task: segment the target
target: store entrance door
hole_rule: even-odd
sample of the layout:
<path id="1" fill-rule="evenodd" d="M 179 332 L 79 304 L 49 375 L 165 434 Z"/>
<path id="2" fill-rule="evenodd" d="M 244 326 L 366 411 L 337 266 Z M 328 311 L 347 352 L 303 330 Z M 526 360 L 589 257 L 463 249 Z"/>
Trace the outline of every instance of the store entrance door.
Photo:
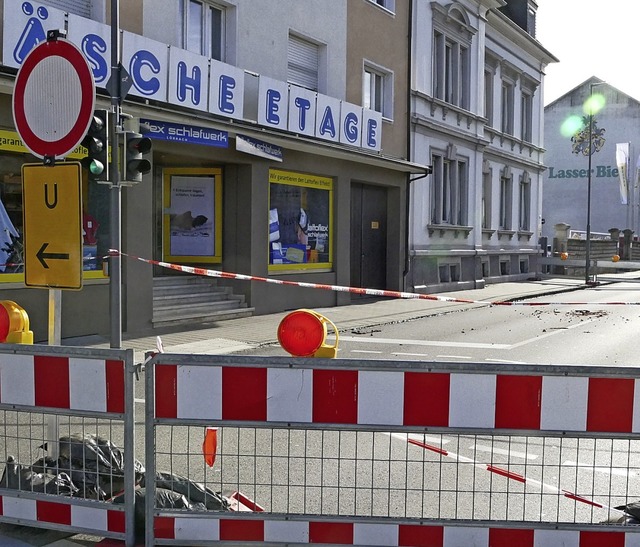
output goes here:
<path id="1" fill-rule="evenodd" d="M 380 289 L 386 288 L 387 257 L 387 190 L 382 187 L 357 183 L 353 183 L 351 190 L 351 286 L 358 287 Z"/>

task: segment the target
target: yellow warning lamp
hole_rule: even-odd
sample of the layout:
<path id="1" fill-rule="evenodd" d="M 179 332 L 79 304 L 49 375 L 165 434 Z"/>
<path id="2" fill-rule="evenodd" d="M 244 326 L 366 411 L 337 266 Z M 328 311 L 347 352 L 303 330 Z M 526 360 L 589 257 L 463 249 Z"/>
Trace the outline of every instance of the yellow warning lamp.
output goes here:
<path id="1" fill-rule="evenodd" d="M 336 358 L 338 345 L 338 331 L 335 325 L 328 319 L 315 311 L 305 309 L 301 309 L 290 313 L 282 319 L 278 328 L 278 340 L 281 346 L 294 357 L 304 357 Z M 331 325 L 336 339 L 333 346 L 325 344 L 327 333 L 327 324 Z"/>
<path id="2" fill-rule="evenodd" d="M 568 256 L 568 253 L 566 252 L 562 252 L 560 255 L 561 260 L 567 260 Z"/>
<path id="3" fill-rule="evenodd" d="M 612 261 L 614 262 L 618 262 L 620 260 L 620 256 L 616 254 L 612 256 Z"/>
<path id="4" fill-rule="evenodd" d="M 29 319 L 25 310 L 14 302 L 8 300 L 0 301 L 0 343 L 8 343 L 33 344 L 33 332 L 29 330 Z"/>

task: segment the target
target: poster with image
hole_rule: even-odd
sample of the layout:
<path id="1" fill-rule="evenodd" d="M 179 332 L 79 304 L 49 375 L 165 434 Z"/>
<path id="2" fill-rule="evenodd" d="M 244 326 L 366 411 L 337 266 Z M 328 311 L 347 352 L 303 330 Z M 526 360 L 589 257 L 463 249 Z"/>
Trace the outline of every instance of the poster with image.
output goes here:
<path id="1" fill-rule="evenodd" d="M 196 256 L 209 257 L 215 255 L 215 178 L 211 176 L 181 176 L 175 175 L 171 177 L 169 194 L 171 203 L 165 213 L 169 215 L 170 251 L 171 256 Z"/>

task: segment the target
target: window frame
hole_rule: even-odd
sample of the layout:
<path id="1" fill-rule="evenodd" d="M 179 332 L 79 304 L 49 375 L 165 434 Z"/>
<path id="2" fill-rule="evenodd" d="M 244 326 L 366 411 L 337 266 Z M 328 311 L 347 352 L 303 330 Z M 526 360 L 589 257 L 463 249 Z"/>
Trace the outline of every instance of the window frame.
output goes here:
<path id="1" fill-rule="evenodd" d="M 505 169 L 501 175 L 500 180 L 500 197 L 499 220 L 499 229 L 506 230 L 510 230 L 512 225 L 512 206 L 513 178 L 510 169 Z"/>
<path id="2" fill-rule="evenodd" d="M 525 171 L 520 178 L 519 185 L 519 222 L 518 226 L 521 231 L 530 231 L 531 201 L 531 178 Z"/>
<path id="3" fill-rule="evenodd" d="M 442 100 L 460 108 L 469 110 L 471 98 L 471 53 L 473 38 L 478 30 L 471 26 L 469 17 L 464 9 L 456 2 L 447 7 L 432 3 L 434 19 L 434 25 L 432 37 L 432 93 L 435 98 Z"/>
<path id="4" fill-rule="evenodd" d="M 395 13 L 395 8 L 396 0 L 368 0 L 369 2 L 378 6 L 383 9 L 392 13 Z"/>
<path id="5" fill-rule="evenodd" d="M 482 215 L 481 222 L 482 229 L 491 229 L 492 199 L 492 172 L 490 168 L 485 166 L 482 173 L 482 180 L 481 215 Z"/>
<path id="6" fill-rule="evenodd" d="M 514 110 L 515 88 L 515 83 L 508 79 L 503 78 L 501 85 L 501 132 L 513 136 L 514 132 Z"/>
<path id="7" fill-rule="evenodd" d="M 393 73 L 390 71 L 372 63 L 365 61 L 363 69 L 363 94 L 362 103 L 363 107 L 376 111 L 381 113 L 383 118 L 387 120 L 393 120 Z M 371 106 L 371 96 L 374 97 L 375 104 Z"/>
<path id="8" fill-rule="evenodd" d="M 320 92 L 320 68 L 322 55 L 320 44 L 301 35 L 293 33 L 289 33 L 287 45 L 287 83 L 308 89 L 315 92 Z M 308 60 L 311 64 L 304 64 Z"/>
<path id="9" fill-rule="evenodd" d="M 432 169 L 430 198 L 431 204 L 430 222 L 435 225 L 456 226 L 466 226 L 468 221 L 468 214 L 469 162 L 467 158 L 457 157 L 454 150 L 446 155 L 439 152 L 432 153 Z"/>
<path id="10" fill-rule="evenodd" d="M 168 168 L 162 170 L 163 188 L 162 219 L 162 250 L 163 260 L 169 262 L 192 263 L 222 263 L 222 231 L 223 227 L 222 218 L 223 213 L 222 200 L 222 169 L 218 168 Z M 171 241 L 171 213 L 172 177 L 208 178 L 213 179 L 213 187 L 210 194 L 213 199 L 213 213 L 214 217 L 212 221 L 214 233 L 213 241 L 214 251 L 211 255 L 172 254 Z"/>
<path id="11" fill-rule="evenodd" d="M 520 106 L 521 110 L 520 114 L 521 134 L 521 140 L 525 142 L 532 142 L 533 132 L 533 95 L 529 90 L 523 89 L 521 92 L 521 104 Z"/>
<path id="12" fill-rule="evenodd" d="M 267 262 L 269 272 L 298 271 L 332 271 L 334 258 L 334 218 L 333 214 L 335 185 L 333 178 L 319 175 L 274 169 L 270 169 L 268 177 L 269 189 L 269 195 L 268 212 L 273 210 L 273 200 L 272 189 L 275 185 L 288 186 L 298 189 L 302 193 L 305 188 L 308 192 L 306 201 L 301 193 L 300 202 L 294 207 L 303 208 L 308 215 L 305 236 L 307 249 L 304 261 L 293 263 L 274 263 L 274 251 L 278 252 L 278 248 L 274 248 L 273 243 L 280 243 L 288 247 L 301 245 L 300 241 L 291 245 L 292 238 L 282 238 L 282 232 L 272 238 L 272 234 L 281 229 L 286 229 L 293 219 L 288 215 L 284 218 L 278 217 L 277 222 L 279 226 L 273 228 L 271 214 L 269 214 Z M 314 192 L 326 192 L 326 218 L 316 219 L 314 213 L 314 206 L 308 202 L 309 194 Z M 320 251 L 328 257 L 326 261 L 310 261 L 312 249 L 313 234 L 315 233 L 316 245 L 325 231 L 323 221 L 326 221 L 326 237 L 322 237 L 327 246 L 327 250 Z M 319 258 L 319 252 L 315 258 Z"/>
<path id="13" fill-rule="evenodd" d="M 226 10 L 222 5 L 206 0 L 180 0 L 180 10 L 182 17 L 182 47 L 187 50 L 209 58 L 224 62 L 225 58 L 226 28 Z M 200 26 L 198 32 L 200 36 L 197 50 L 191 42 L 190 32 L 192 17 L 191 8 L 197 4 L 200 8 Z M 215 40 L 215 26 L 218 27 L 219 40 Z M 219 18 L 216 22 L 214 19 L 214 14 Z"/>

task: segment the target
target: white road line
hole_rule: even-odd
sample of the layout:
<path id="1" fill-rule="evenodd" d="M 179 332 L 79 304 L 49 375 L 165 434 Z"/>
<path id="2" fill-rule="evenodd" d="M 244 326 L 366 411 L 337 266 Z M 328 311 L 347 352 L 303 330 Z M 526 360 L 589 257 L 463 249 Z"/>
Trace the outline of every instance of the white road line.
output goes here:
<path id="1" fill-rule="evenodd" d="M 419 346 L 484 349 L 507 350 L 518 348 L 531 343 L 538 342 L 542 339 L 562 333 L 572 329 L 582 327 L 587 324 L 594 321 L 596 319 L 589 319 L 567 327 L 560 330 L 554 330 L 535 337 L 529 338 L 513 344 L 504 344 L 465 342 L 444 341 L 432 340 L 414 340 L 386 338 L 341 336 L 340 340 L 344 341 L 362 343 L 396 345 Z"/>
<path id="2" fill-rule="evenodd" d="M 445 359 L 449 358 L 453 359 L 469 360 L 473 358 L 469 356 L 451 355 L 436 355 L 436 358 Z"/>
<path id="3" fill-rule="evenodd" d="M 382 351 L 368 350 L 351 350 L 352 353 L 374 354 L 379 354 L 383 353 Z"/>
<path id="4" fill-rule="evenodd" d="M 529 460 L 534 460 L 538 458 L 538 455 L 521 452 L 512 450 L 508 450 L 487 446 L 477 444 L 476 446 L 472 445 L 467 448 L 471 450 L 480 451 L 513 457 Z"/>
<path id="5" fill-rule="evenodd" d="M 603 473 L 609 475 L 614 475 L 626 477 L 630 475 L 634 476 L 639 473 L 630 473 L 627 469 L 617 468 L 611 468 L 603 466 L 595 466 L 592 464 L 579 464 L 574 461 L 567 460 L 563 462 L 563 466 L 575 468 L 588 471 Z"/>
<path id="6" fill-rule="evenodd" d="M 494 349 L 509 349 L 513 346 L 507 344 L 479 343 L 467 342 L 454 342 L 446 341 L 424 340 L 391 339 L 387 338 L 376 338 L 368 337 L 364 338 L 345 336 L 340 336 L 340 341 L 344 341 L 364 343 L 385 344 L 401 345 L 422 346 L 454 347 L 467 348 Z"/>
<path id="7" fill-rule="evenodd" d="M 485 361 L 491 362 L 495 362 L 505 364 L 528 364 L 527 362 L 523 361 L 510 360 L 502 359 L 485 358 Z"/>
<path id="8" fill-rule="evenodd" d="M 510 349 L 513 348 L 517 348 L 533 342 L 537 342 L 545 338 L 556 335 L 563 332 L 576 328 L 583 327 L 584 325 L 594 321 L 594 319 L 589 319 L 567 327 L 560 330 L 554 330 L 541 335 L 534 338 L 524 340 L 520 342 L 513 344 Z"/>

